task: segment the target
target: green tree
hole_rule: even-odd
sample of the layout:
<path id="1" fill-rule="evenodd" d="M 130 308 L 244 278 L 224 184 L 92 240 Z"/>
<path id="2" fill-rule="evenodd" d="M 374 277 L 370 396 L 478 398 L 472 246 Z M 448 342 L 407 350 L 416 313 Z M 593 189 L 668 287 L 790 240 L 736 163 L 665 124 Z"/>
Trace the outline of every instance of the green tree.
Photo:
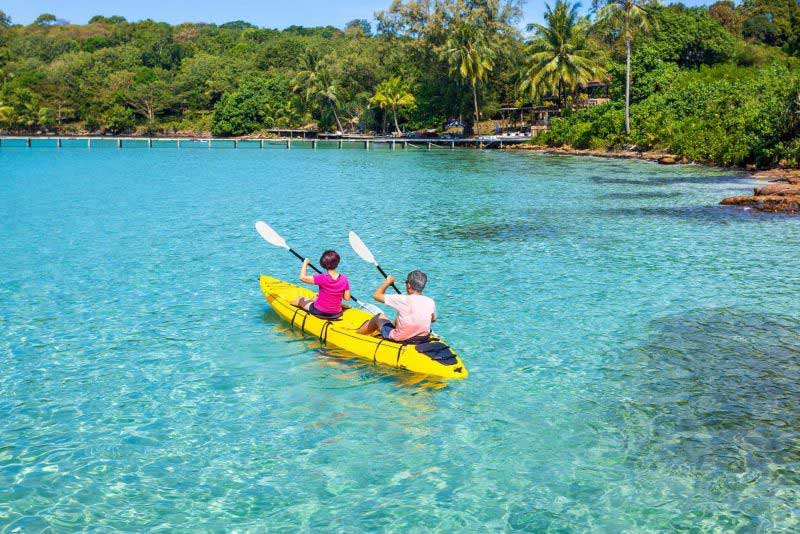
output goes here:
<path id="1" fill-rule="evenodd" d="M 416 104 L 416 100 L 413 94 L 409 92 L 407 87 L 400 77 L 393 77 L 380 83 L 376 88 L 375 94 L 370 99 L 370 103 L 378 106 L 382 109 L 388 108 L 392 111 L 396 133 L 401 133 L 397 118 L 397 112 L 398 108 L 408 108 L 412 107 Z"/>
<path id="2" fill-rule="evenodd" d="M 4 11 L 0 10 L 0 27 L 7 27 L 11 25 L 11 19 Z"/>
<path id="3" fill-rule="evenodd" d="M 338 114 L 339 96 L 339 87 L 338 83 L 322 60 L 314 52 L 309 50 L 303 57 L 301 67 L 293 80 L 293 90 L 302 96 L 304 102 L 311 110 L 321 110 L 328 106 L 332 112 L 339 131 L 344 131 Z"/>
<path id="4" fill-rule="evenodd" d="M 115 16 L 107 17 L 100 15 L 96 15 L 91 18 L 88 22 L 88 24 L 96 24 L 94 23 L 103 24 L 107 24 L 111 25 L 120 24 L 127 21 L 124 17 L 120 16 Z"/>
<path id="5" fill-rule="evenodd" d="M 57 20 L 56 16 L 50 13 L 45 13 L 40 15 L 34 20 L 33 24 L 39 26 L 50 26 L 55 24 Z"/>
<path id="6" fill-rule="evenodd" d="M 104 113 L 101 120 L 103 128 L 109 132 L 115 135 L 131 131 L 136 126 L 136 119 L 134 111 L 126 107 L 119 104 L 115 104 Z"/>
<path id="7" fill-rule="evenodd" d="M 124 71 L 117 74 L 114 81 L 117 97 L 128 106 L 132 108 L 146 119 L 149 127 L 152 127 L 158 114 L 171 106 L 174 101 L 174 93 L 169 83 L 164 79 L 165 73 L 157 69 L 142 67 L 134 73 Z"/>
<path id="8" fill-rule="evenodd" d="M 625 96 L 625 128 L 626 134 L 630 134 L 630 99 L 631 77 L 631 50 L 632 42 L 639 34 L 649 32 L 651 28 L 650 19 L 647 9 L 652 2 L 645 3 L 641 0 L 607 0 L 606 4 L 601 7 L 598 13 L 598 21 L 610 30 L 614 36 L 622 40 L 625 45 L 626 69 Z"/>
<path id="9" fill-rule="evenodd" d="M 14 109 L 12 106 L 6 105 L 0 100 L 0 130 L 9 128 L 13 125 L 14 121 Z"/>
<path id="10" fill-rule="evenodd" d="M 488 31 L 484 28 L 465 19 L 455 22 L 447 37 L 444 48 L 444 53 L 450 68 L 450 73 L 459 75 L 463 79 L 468 81 L 472 90 L 475 123 L 477 124 L 480 120 L 477 89 L 478 84 L 486 81 L 489 73 L 494 69 L 496 52 L 488 37 Z"/>
<path id="11" fill-rule="evenodd" d="M 743 27 L 743 33 L 744 37 L 769 45 L 776 45 L 779 41 L 779 32 L 778 28 L 769 15 L 763 13 L 759 13 L 745 20 Z"/>
<path id="12" fill-rule="evenodd" d="M 372 35 L 372 28 L 371 24 L 368 20 L 362 19 L 355 19 L 348 22 L 345 26 L 345 33 L 351 34 L 356 36 L 367 37 Z"/>
<path id="13" fill-rule="evenodd" d="M 287 78 L 281 75 L 265 76 L 261 75 L 245 81 L 237 90 L 225 94 L 215 106 L 212 125 L 212 134 L 222 136 L 246 135 L 268 127 L 286 127 L 298 119 L 293 103 L 291 84 Z"/>
<path id="14" fill-rule="evenodd" d="M 580 86 L 584 86 L 603 71 L 598 59 L 601 55 L 597 47 L 592 47 L 589 38 L 589 24 L 587 19 L 578 17 L 579 4 L 570 4 L 564 0 L 558 0 L 553 7 L 546 5 L 545 24 L 530 24 L 527 30 L 535 32 L 535 36 L 528 45 L 526 51 L 526 59 L 521 90 L 540 96 L 547 94 L 557 94 L 559 107 L 563 108 L 567 91 L 574 93 Z"/>

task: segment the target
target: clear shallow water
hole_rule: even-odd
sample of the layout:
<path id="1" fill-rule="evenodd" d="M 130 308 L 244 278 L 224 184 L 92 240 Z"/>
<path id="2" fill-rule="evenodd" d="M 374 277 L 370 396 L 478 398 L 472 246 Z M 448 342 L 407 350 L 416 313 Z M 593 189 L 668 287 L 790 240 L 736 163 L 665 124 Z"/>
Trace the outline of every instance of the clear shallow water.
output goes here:
<path id="1" fill-rule="evenodd" d="M 183 529 L 396 531 L 657 531 L 665 530 L 795 531 L 800 521 L 800 404 L 800 220 L 716 206 L 719 199 L 752 186 L 732 174 L 696 167 L 665 167 L 639 162 L 472 151 L 257 150 L 2 148 L 0 160 L 0 531 Z M 256 283 L 260 272 L 291 279 L 299 266 L 291 256 L 260 241 L 252 226 L 256 219 L 269 220 L 297 250 L 316 258 L 326 246 L 338 247 L 356 294 L 366 298 L 380 278 L 347 247 L 347 230 L 357 229 L 387 269 L 399 276 L 416 267 L 428 271 L 441 316 L 439 330 L 460 350 L 472 376 L 443 387 L 323 351 L 314 341 L 293 335 L 269 310 Z M 313 202 L 321 190 L 330 200 Z"/>

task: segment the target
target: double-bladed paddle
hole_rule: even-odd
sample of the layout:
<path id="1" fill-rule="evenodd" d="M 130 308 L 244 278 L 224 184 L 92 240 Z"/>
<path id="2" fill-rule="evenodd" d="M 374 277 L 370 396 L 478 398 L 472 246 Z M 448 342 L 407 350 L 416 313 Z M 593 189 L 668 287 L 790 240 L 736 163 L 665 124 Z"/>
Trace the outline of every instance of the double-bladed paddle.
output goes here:
<path id="1" fill-rule="evenodd" d="M 259 221 L 255 223 L 255 227 L 260 236 L 267 242 L 272 245 L 287 250 L 303 262 L 305 258 L 288 245 L 284 239 L 271 227 L 263 221 Z M 351 298 L 356 304 L 374 315 L 383 313 L 381 309 L 374 305 L 369 303 L 363 303 L 351 294 Z M 323 274 L 314 264 L 308 264 L 314 271 L 320 274 Z"/>
<path id="2" fill-rule="evenodd" d="M 370 250 L 359 236 L 353 231 L 349 231 L 349 241 L 351 246 L 358 256 L 362 258 L 365 261 L 374 265 L 385 279 L 388 277 L 387 273 L 381 267 Z M 401 293 L 394 283 L 391 284 L 397 294 Z M 431 334 L 438 337 L 438 335 L 431 330 Z"/>
<path id="3" fill-rule="evenodd" d="M 374 265 L 385 279 L 389 276 L 378 263 L 370 250 L 359 236 L 353 231 L 349 231 L 349 243 L 358 256 L 362 258 L 365 261 Z M 392 282 L 392 287 L 398 295 L 401 293 L 395 284 Z"/>

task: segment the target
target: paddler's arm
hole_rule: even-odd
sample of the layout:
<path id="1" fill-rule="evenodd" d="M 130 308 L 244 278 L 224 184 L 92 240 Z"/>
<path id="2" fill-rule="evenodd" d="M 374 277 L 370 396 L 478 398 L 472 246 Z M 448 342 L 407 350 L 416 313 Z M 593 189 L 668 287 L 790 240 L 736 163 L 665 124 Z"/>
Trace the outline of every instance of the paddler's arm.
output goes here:
<path id="1" fill-rule="evenodd" d="M 394 278 L 390 275 L 388 275 L 384 282 L 380 285 L 374 293 L 373 297 L 377 302 L 385 303 L 385 293 L 388 288 L 395 282 Z"/>
<path id="2" fill-rule="evenodd" d="M 307 284 L 314 284 L 314 280 L 313 276 L 308 276 L 307 271 L 310 261 L 307 257 L 303 262 L 300 270 L 299 279 L 303 282 Z"/>
<path id="3" fill-rule="evenodd" d="M 351 295 L 350 290 L 346 290 L 344 293 L 343 298 L 345 300 L 349 300 L 351 299 Z"/>

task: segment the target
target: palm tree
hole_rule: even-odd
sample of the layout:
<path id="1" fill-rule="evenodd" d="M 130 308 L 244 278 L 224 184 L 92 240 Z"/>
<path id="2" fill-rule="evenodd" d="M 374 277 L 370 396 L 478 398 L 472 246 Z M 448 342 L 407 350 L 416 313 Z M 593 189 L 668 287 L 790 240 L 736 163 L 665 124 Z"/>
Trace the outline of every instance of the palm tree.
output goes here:
<path id="1" fill-rule="evenodd" d="M 401 133 L 397 118 L 397 108 L 413 107 L 416 103 L 416 99 L 408 90 L 400 77 L 392 77 L 380 83 L 376 88 L 376 92 L 370 99 L 370 104 L 377 105 L 382 109 L 389 108 L 392 112 L 397 133 Z"/>
<path id="2" fill-rule="evenodd" d="M 563 108 L 566 91 L 574 92 L 578 87 L 586 84 L 601 73 L 603 69 L 598 61 L 598 53 L 590 47 L 588 19 L 578 16 L 579 3 L 570 5 L 566 0 L 558 0 L 552 8 L 548 4 L 544 17 L 547 25 L 530 24 L 527 30 L 536 32 L 534 38 L 528 43 L 526 64 L 521 85 L 522 90 L 541 95 L 549 93 L 557 95 L 559 108 Z"/>
<path id="3" fill-rule="evenodd" d="M 305 55 L 301 59 L 301 67 L 293 81 L 293 89 L 296 93 L 300 93 L 307 105 L 314 106 L 318 104 L 322 107 L 330 105 L 339 130 L 343 130 L 337 111 L 339 90 L 336 82 L 331 74 L 324 64 L 313 51 L 307 50 Z"/>
<path id="4" fill-rule="evenodd" d="M 626 49 L 625 122 L 626 134 L 630 134 L 630 99 L 631 77 L 631 44 L 634 38 L 640 33 L 648 33 L 652 27 L 647 7 L 658 3 L 650 0 L 607 0 L 606 4 L 598 12 L 598 22 L 609 27 L 614 35 L 624 41 Z"/>
<path id="5" fill-rule="evenodd" d="M 0 128 L 5 126 L 9 126 L 13 121 L 14 107 L 6 105 L 2 102 L 0 102 Z"/>
<path id="6" fill-rule="evenodd" d="M 444 54 L 450 66 L 451 75 L 457 73 L 464 79 L 468 79 L 472 89 L 475 120 L 476 126 L 480 119 L 477 95 L 477 84 L 486 81 L 489 73 L 493 70 L 496 53 L 494 47 L 489 39 L 487 29 L 467 21 L 456 21 L 447 38 Z"/>

